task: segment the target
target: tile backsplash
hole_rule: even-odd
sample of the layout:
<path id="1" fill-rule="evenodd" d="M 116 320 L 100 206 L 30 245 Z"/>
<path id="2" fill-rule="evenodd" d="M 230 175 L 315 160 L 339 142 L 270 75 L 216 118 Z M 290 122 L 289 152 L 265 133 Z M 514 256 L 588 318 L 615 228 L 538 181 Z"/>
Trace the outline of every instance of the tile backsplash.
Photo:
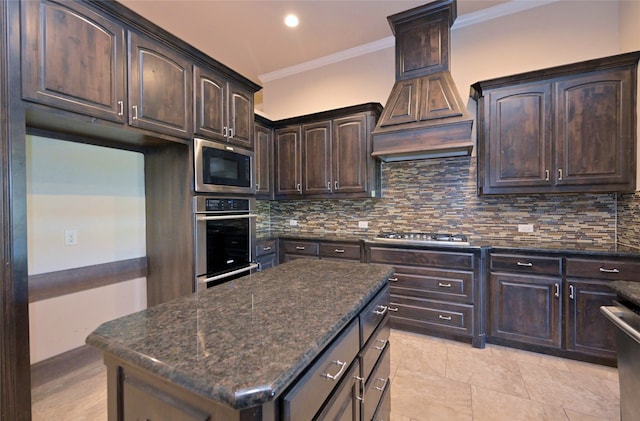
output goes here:
<path id="1" fill-rule="evenodd" d="M 382 164 L 382 198 L 355 200 L 326 200 L 258 201 L 258 230 L 276 235 L 374 235 L 380 231 L 411 231 L 465 233 L 472 241 L 510 238 L 542 242 L 570 241 L 591 244 L 612 244 L 619 240 L 631 245 L 638 244 L 640 209 L 640 194 L 618 195 L 614 193 L 600 194 L 568 194 L 554 195 L 538 194 L 525 196 L 503 195 L 478 197 L 476 193 L 476 157 L 458 157 Z M 535 230 L 531 233 L 518 233 L 518 224 L 531 224 Z M 358 221 L 368 221 L 368 229 L 359 228 Z M 290 225 L 290 220 L 297 220 L 297 226 Z"/>

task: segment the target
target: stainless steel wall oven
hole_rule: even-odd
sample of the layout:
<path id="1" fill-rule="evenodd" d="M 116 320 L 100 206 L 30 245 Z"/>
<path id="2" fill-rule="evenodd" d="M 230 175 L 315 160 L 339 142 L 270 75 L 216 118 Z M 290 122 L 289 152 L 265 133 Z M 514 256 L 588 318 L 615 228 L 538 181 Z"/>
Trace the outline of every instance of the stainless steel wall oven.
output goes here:
<path id="1" fill-rule="evenodd" d="M 255 262 L 253 252 L 255 241 L 256 216 L 255 211 L 255 198 L 223 198 L 203 196 L 195 196 L 194 201 L 196 288 L 196 292 L 207 288 L 248 274 L 258 266 Z"/>

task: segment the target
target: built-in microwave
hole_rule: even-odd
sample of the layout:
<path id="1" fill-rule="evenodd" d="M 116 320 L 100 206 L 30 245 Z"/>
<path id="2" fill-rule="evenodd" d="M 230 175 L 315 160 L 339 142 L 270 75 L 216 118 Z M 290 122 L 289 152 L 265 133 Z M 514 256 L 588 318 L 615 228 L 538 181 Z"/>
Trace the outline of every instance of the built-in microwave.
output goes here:
<path id="1" fill-rule="evenodd" d="M 227 144 L 203 139 L 195 138 L 194 143 L 194 156 L 195 188 L 196 192 L 210 193 L 255 194 L 254 171 L 254 155 L 252 151 Z"/>

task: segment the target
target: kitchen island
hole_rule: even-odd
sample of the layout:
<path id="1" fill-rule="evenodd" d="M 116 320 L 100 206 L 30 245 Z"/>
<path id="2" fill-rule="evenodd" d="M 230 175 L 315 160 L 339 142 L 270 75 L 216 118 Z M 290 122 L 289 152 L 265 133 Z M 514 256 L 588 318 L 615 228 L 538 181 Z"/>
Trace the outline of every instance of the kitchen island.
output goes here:
<path id="1" fill-rule="evenodd" d="M 388 318 L 389 291 L 388 279 L 393 273 L 392 267 L 383 265 L 300 259 L 269 270 L 234 280 L 199 293 L 177 299 L 104 324 L 88 336 L 87 343 L 103 351 L 107 369 L 109 420 L 149 419 L 156 420 L 301 420 L 335 411 L 349 413 L 349 420 L 372 415 L 377 411 L 388 411 L 389 381 L 374 384 L 389 371 Z M 362 396 L 370 392 L 372 397 L 362 402 Z"/>

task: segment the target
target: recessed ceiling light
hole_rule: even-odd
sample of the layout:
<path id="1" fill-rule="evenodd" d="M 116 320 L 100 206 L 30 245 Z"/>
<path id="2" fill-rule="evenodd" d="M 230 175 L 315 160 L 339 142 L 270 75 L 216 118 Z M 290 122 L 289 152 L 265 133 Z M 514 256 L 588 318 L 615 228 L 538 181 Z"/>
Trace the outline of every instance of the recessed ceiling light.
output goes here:
<path id="1" fill-rule="evenodd" d="M 299 20 L 297 16 L 293 14 L 290 14 L 285 17 L 284 21 L 287 27 L 297 27 L 299 23 Z"/>

